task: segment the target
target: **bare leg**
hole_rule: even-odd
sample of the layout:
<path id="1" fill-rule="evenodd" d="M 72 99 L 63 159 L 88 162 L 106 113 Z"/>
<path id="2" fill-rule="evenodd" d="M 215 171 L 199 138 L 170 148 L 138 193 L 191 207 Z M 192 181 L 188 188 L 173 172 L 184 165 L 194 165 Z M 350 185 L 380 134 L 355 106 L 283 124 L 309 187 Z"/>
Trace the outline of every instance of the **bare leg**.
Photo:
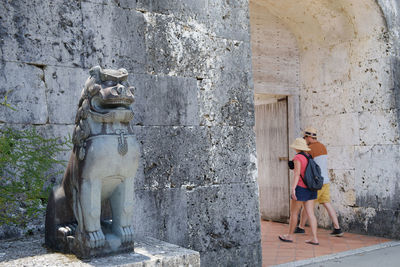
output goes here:
<path id="1" fill-rule="evenodd" d="M 307 213 L 305 210 L 304 205 L 301 212 L 300 221 L 299 227 L 303 229 L 305 229 L 305 226 L 308 218 Z"/>
<path id="2" fill-rule="evenodd" d="M 311 241 L 315 243 L 318 243 L 317 232 L 317 222 L 316 218 L 314 214 L 314 200 L 308 200 L 310 201 L 306 201 L 304 206 L 308 216 L 312 234 L 313 237 Z"/>
<path id="3" fill-rule="evenodd" d="M 283 237 L 285 239 L 289 240 L 293 240 L 292 235 L 297 225 L 298 219 L 298 215 L 301 208 L 303 202 L 291 199 L 290 211 L 289 230 L 287 235 L 280 236 Z"/>
<path id="4" fill-rule="evenodd" d="M 323 205 L 327 211 L 329 216 L 331 219 L 333 223 L 335 229 L 339 229 L 340 228 L 336 213 L 333 207 L 330 202 L 326 202 L 328 203 L 323 203 Z"/>

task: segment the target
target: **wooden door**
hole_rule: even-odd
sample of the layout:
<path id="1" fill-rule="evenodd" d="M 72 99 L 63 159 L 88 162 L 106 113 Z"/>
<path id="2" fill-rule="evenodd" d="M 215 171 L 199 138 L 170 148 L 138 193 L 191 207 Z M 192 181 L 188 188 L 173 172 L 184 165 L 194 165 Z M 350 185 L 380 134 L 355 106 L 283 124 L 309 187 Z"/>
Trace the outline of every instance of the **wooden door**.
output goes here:
<path id="1" fill-rule="evenodd" d="M 273 103 L 256 105 L 255 109 L 256 125 L 255 123 L 256 141 L 256 145 L 258 161 L 258 179 L 260 198 L 260 209 L 262 219 L 285 222 L 289 219 L 289 171 L 287 163 L 288 157 L 288 130 L 287 107 L 287 97 L 281 99 L 277 100 Z"/>

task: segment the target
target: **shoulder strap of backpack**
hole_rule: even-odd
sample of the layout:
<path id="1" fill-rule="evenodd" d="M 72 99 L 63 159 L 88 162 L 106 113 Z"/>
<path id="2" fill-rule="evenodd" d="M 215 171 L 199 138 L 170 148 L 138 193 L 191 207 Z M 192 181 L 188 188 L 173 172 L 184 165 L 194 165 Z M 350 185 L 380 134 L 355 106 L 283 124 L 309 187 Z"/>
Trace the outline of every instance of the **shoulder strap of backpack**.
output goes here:
<path id="1" fill-rule="evenodd" d="M 304 155 L 302 156 L 306 157 L 307 161 L 307 166 L 310 158 L 307 154 L 302 151 L 298 153 L 299 154 Z M 304 183 L 305 184 L 307 185 L 302 175 L 301 176 L 301 172 L 300 171 L 300 176 Z"/>
<path id="2" fill-rule="evenodd" d="M 304 152 L 302 151 L 298 153 L 306 157 L 308 161 L 311 157 L 312 160 L 312 157 Z"/>

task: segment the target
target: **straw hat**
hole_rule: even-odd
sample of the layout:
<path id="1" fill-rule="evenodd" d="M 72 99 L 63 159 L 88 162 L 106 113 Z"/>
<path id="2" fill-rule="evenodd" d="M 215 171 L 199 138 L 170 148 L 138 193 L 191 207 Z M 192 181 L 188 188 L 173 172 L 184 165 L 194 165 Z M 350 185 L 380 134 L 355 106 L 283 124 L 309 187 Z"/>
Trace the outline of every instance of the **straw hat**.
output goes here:
<path id="1" fill-rule="evenodd" d="M 315 128 L 311 127 L 307 127 L 304 131 L 304 136 L 309 136 L 313 138 L 317 138 L 317 130 Z"/>
<path id="2" fill-rule="evenodd" d="M 290 145 L 291 148 L 296 149 L 302 151 L 310 151 L 309 147 L 307 145 L 306 141 L 302 138 L 296 138 L 294 142 Z"/>

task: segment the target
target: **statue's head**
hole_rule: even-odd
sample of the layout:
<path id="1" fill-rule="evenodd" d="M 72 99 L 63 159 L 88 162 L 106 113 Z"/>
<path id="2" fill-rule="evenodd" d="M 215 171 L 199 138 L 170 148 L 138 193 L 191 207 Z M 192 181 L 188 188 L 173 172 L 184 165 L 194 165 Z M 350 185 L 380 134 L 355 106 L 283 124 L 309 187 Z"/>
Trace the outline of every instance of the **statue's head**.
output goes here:
<path id="1" fill-rule="evenodd" d="M 128 71 L 122 68 L 117 70 L 109 69 L 102 69 L 99 65 L 90 69 L 90 76 L 86 82 L 85 87 L 82 93 L 82 100 L 87 99 L 90 106 L 90 111 L 96 113 L 105 114 L 111 112 L 130 110 L 130 106 L 134 101 L 134 87 L 130 87 L 127 81 Z"/>
<path id="2" fill-rule="evenodd" d="M 102 69 L 99 65 L 90 69 L 90 76 L 86 82 L 79 101 L 78 110 L 75 119 L 75 127 L 73 135 L 73 142 L 79 150 L 79 159 L 83 159 L 85 155 L 84 148 L 86 138 L 92 133 L 88 123 L 88 117 L 94 123 L 98 125 L 105 123 L 109 124 L 116 123 L 127 123 L 133 119 L 133 112 L 130 105 L 134 102 L 134 87 L 130 87 L 127 81 L 128 71 L 122 68 L 117 70 L 109 69 Z"/>

